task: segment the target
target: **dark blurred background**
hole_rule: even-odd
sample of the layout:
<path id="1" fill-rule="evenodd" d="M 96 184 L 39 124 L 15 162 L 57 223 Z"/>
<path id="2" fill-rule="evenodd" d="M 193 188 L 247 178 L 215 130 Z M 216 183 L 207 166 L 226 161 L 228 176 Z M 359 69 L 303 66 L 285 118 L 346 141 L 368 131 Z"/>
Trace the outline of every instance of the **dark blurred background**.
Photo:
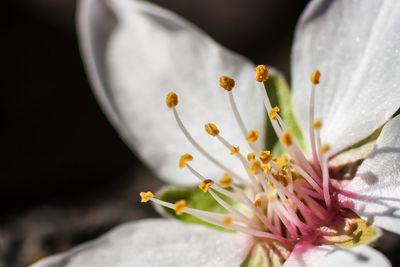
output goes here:
<path id="1" fill-rule="evenodd" d="M 44 256 L 65 250 L 79 243 L 97 236 L 122 222 L 156 215 L 150 205 L 140 205 L 137 192 L 147 189 L 157 190 L 163 184 L 133 154 L 119 138 L 94 99 L 81 63 L 75 31 L 75 0 L 12 0 L 2 2 L 1 29 L 1 64 L 2 68 L 0 112 L 1 116 L 0 147 L 3 158 L 0 170 L 0 267 L 11 266 L 24 266 Z M 250 58 L 256 63 L 261 63 L 276 66 L 289 78 L 289 60 L 294 26 L 307 0 L 252 0 L 205 0 L 201 1 L 175 0 L 156 0 L 155 2 L 174 11 L 192 21 L 225 46 Z"/>

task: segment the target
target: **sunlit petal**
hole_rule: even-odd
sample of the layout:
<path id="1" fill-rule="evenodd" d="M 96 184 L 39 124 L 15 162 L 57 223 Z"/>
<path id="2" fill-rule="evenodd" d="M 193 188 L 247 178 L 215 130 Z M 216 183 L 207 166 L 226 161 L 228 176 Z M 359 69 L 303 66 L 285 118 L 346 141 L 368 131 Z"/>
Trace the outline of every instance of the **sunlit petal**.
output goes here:
<path id="1" fill-rule="evenodd" d="M 377 140 L 375 149 L 370 155 L 362 164 L 358 170 L 357 175 L 345 189 L 350 193 L 349 197 L 356 197 L 354 209 L 359 215 L 368 220 L 375 225 L 396 233 L 400 235 L 400 139 L 399 135 L 400 131 L 400 117 L 397 116 L 385 125 L 380 136 Z"/>
<path id="2" fill-rule="evenodd" d="M 143 266 L 163 267 L 168 266 L 180 266 L 184 267 L 191 266 L 239 266 L 246 257 L 252 245 L 252 240 L 245 235 L 223 232 L 202 226 L 191 224 L 185 224 L 177 221 L 164 219 L 148 219 L 122 225 L 112 230 L 108 233 L 93 241 L 86 243 L 61 254 L 50 257 L 33 265 L 32 267 L 87 267 L 110 266 L 116 267 Z"/>
<path id="3" fill-rule="evenodd" d="M 322 246 L 315 246 L 305 243 L 299 243 L 295 247 L 290 256 L 284 264 L 283 267 L 318 267 L 322 266 L 326 267 L 349 266 L 355 267 L 360 266 L 360 267 L 391 266 L 390 262 L 378 251 L 366 245 L 362 245 L 351 248 L 344 248 L 337 246 L 330 246 L 326 245 Z"/>
<path id="4" fill-rule="evenodd" d="M 319 69 L 321 73 L 320 83 L 317 87 L 316 94 L 316 116 L 323 119 L 322 136 L 323 141 L 331 144 L 333 152 L 344 148 L 366 137 L 392 116 L 399 107 L 400 99 L 400 82 L 397 77 L 400 72 L 400 50 L 398 45 L 400 41 L 400 22 L 398 18 L 400 14 L 400 2 L 396 0 L 380 1 L 349 1 L 345 0 L 335 1 L 324 0 L 311 2 L 303 14 L 297 27 L 292 57 L 292 79 L 294 111 L 304 132 L 308 129 L 308 111 L 311 82 L 309 78 L 314 69 Z"/>
<path id="5" fill-rule="evenodd" d="M 178 110 L 186 127 L 201 144 L 206 144 L 211 154 L 229 159 L 229 152 L 204 132 L 204 124 L 210 122 L 216 123 L 225 139 L 242 148 L 247 147 L 231 111 L 227 94 L 219 85 L 219 77 L 223 75 L 235 77 L 236 83 L 233 93 L 248 128 L 260 130 L 259 140 L 263 140 L 263 130 L 265 119 L 265 113 L 255 81 L 254 67 L 248 60 L 225 49 L 192 24 L 170 12 L 147 2 L 124 0 L 103 1 L 85 0 L 80 4 L 79 28 L 82 51 L 95 92 L 106 113 L 125 141 L 160 177 L 173 183 L 184 184 L 194 183 L 195 179 L 180 172 L 177 166 L 180 155 L 187 153 L 193 154 L 197 163 L 207 167 L 207 176 L 220 176 L 222 172 L 196 153 L 180 132 L 173 118 L 172 111 L 165 106 L 165 97 L 169 91 L 177 92 L 179 99 Z M 241 170 L 240 164 L 230 164 L 234 166 Z"/>

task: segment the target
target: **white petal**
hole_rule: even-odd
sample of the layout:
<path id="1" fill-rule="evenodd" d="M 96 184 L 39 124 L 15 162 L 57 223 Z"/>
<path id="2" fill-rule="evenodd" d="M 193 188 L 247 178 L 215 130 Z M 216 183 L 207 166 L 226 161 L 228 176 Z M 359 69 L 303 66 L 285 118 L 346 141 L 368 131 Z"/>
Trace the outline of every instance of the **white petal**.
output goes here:
<path id="1" fill-rule="evenodd" d="M 396 233 L 400 235 L 400 116 L 397 116 L 385 125 L 376 143 L 376 146 L 369 156 L 365 159 L 359 168 L 356 176 L 344 190 L 356 193 L 353 197 L 358 195 L 365 196 L 362 199 L 354 201 L 354 209 L 358 215 L 368 220 L 375 225 Z"/>
<path id="2" fill-rule="evenodd" d="M 354 267 L 372 267 L 381 266 L 379 267 L 391 266 L 390 262 L 385 257 L 385 256 L 378 251 L 366 245 L 357 246 L 352 248 L 344 248 L 337 246 L 330 246 L 326 245 L 322 246 L 315 246 L 305 243 L 298 243 L 295 247 L 290 256 L 284 264 L 283 267 L 318 267 L 322 266 L 327 267 L 349 266 Z"/>
<path id="3" fill-rule="evenodd" d="M 192 224 L 185 224 L 175 220 L 159 219 L 150 219 L 122 225 L 97 239 L 74 248 L 67 252 L 50 257 L 36 263 L 31 267 L 64 267 L 83 266 L 87 267 L 110 266 L 117 267 L 146 266 L 159 267 L 171 266 L 178 267 L 199 266 L 239 266 L 246 257 L 252 245 L 252 241 L 249 236 L 241 234 L 235 234 L 219 231 L 203 226 Z"/>
<path id="4" fill-rule="evenodd" d="M 331 145 L 333 152 L 344 148 L 366 137 L 391 117 L 399 107 L 400 99 L 400 50 L 399 46 L 400 40 L 400 2 L 396 0 L 367 1 L 359 0 L 350 1 L 346 0 L 333 1 L 324 0 L 311 2 L 302 16 L 297 27 L 292 55 L 292 82 L 294 111 L 304 133 L 307 133 L 309 100 L 311 84 L 309 77 L 315 68 L 321 71 L 320 83 L 316 90 L 316 116 L 323 119 L 322 139 Z"/>
<path id="5" fill-rule="evenodd" d="M 200 166 L 199 171 L 210 177 L 219 178 L 223 172 L 211 164 L 196 152 L 186 140 L 174 121 L 172 111 L 165 106 L 165 96 L 171 91 L 175 91 L 179 97 L 178 111 L 184 123 L 197 141 L 206 146 L 207 150 L 218 158 L 225 158 L 237 172 L 242 171 L 240 166 L 224 147 L 204 132 L 204 123 L 214 122 L 224 137 L 234 145 L 238 145 L 246 151 L 247 146 L 230 109 L 227 93 L 219 85 L 219 77 L 223 75 L 234 77 L 236 81 L 234 96 L 249 130 L 256 129 L 260 131 L 259 140 L 263 140 L 265 113 L 259 91 L 255 81 L 254 66 L 246 59 L 223 48 L 193 25 L 170 12 L 144 1 L 120 0 L 109 1 L 111 9 L 104 11 L 108 7 L 100 0 L 84 0 L 81 5 L 80 20 L 81 38 L 84 54 L 96 93 L 106 112 L 121 135 L 129 146 L 156 171 L 159 176 L 171 182 L 181 184 L 191 184 L 196 180 L 185 171 L 180 171 L 177 166 L 180 156 L 185 153 L 190 153 L 195 157 L 194 166 Z M 104 20 L 110 22 L 105 33 L 91 35 L 84 31 L 88 28 L 96 31 L 99 24 L 104 24 Z M 100 42 L 106 43 L 98 53 L 90 49 L 90 44 L 94 48 Z M 96 84 L 96 69 L 105 71 L 100 75 L 104 80 Z M 114 12 L 115 16 L 98 16 L 98 12 L 110 14 Z M 118 24 L 114 23 L 116 17 Z M 109 38 L 101 38 L 105 35 Z"/>

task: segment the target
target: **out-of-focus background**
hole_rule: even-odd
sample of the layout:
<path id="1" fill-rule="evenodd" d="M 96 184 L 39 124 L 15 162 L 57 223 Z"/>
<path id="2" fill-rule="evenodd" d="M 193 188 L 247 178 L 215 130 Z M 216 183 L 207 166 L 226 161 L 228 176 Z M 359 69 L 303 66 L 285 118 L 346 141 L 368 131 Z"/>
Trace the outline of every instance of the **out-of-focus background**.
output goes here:
<path id="1" fill-rule="evenodd" d="M 148 168 L 141 163 L 120 139 L 95 101 L 84 72 L 78 48 L 75 27 L 76 0 L 11 0 L 2 3 L 0 51 L 2 55 L 0 147 L 3 158 L 0 171 L 0 267 L 25 266 L 45 256 L 62 251 L 82 242 L 96 237 L 118 224 L 140 218 L 157 216 L 150 205 L 139 204 L 138 192 L 149 189 L 155 191 L 163 185 Z M 289 59 L 294 27 L 299 15 L 306 4 L 307 0 L 252 0 L 205 0 L 201 1 L 179 0 L 153 0 L 158 4 L 172 10 L 193 22 L 225 46 L 250 58 L 256 63 L 277 66 L 289 79 Z"/>

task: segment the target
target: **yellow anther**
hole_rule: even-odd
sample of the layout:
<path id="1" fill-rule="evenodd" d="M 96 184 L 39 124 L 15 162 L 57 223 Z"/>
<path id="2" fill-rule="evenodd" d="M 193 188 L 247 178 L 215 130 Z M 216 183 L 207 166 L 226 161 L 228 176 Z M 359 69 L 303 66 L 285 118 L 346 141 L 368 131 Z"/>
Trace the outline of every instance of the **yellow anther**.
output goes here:
<path id="1" fill-rule="evenodd" d="M 149 192 L 142 192 L 140 193 L 141 201 L 142 202 L 148 202 L 149 200 L 149 198 L 153 198 L 154 196 L 152 192 L 148 191 Z"/>
<path id="2" fill-rule="evenodd" d="M 260 161 L 256 160 L 254 160 L 250 162 L 250 168 L 247 170 L 252 174 L 256 174 L 261 170 L 261 165 Z"/>
<path id="3" fill-rule="evenodd" d="M 274 175 L 275 179 L 284 186 L 287 187 L 289 182 L 288 177 L 285 175 L 281 173 Z"/>
<path id="4" fill-rule="evenodd" d="M 282 136 L 281 139 L 282 143 L 286 146 L 290 146 L 292 143 L 292 138 L 289 132 L 285 132 Z"/>
<path id="5" fill-rule="evenodd" d="M 320 73 L 318 70 L 314 70 L 314 72 L 312 73 L 310 77 L 311 81 L 314 85 L 319 84 L 319 79 L 321 74 Z"/>
<path id="6" fill-rule="evenodd" d="M 262 163 L 261 168 L 263 171 L 263 172 L 267 174 L 270 173 L 270 172 L 272 168 L 273 167 L 269 164 L 263 164 Z"/>
<path id="7" fill-rule="evenodd" d="M 218 129 L 215 125 L 216 124 L 211 123 L 207 123 L 209 124 L 205 124 L 205 131 L 212 136 L 217 136 L 219 134 L 219 130 Z"/>
<path id="8" fill-rule="evenodd" d="M 270 162 L 272 158 L 272 156 L 270 152 L 271 151 L 263 151 L 260 156 L 259 159 L 260 159 L 262 163 L 266 164 Z"/>
<path id="9" fill-rule="evenodd" d="M 276 158 L 275 160 L 276 164 L 281 170 L 285 170 L 287 168 L 287 164 L 290 160 L 287 155 L 283 155 L 281 156 Z"/>
<path id="10" fill-rule="evenodd" d="M 175 204 L 174 209 L 177 216 L 178 214 L 178 216 L 182 214 L 184 209 L 186 205 L 186 201 L 184 200 L 178 200 L 180 201 L 176 201 Z"/>
<path id="11" fill-rule="evenodd" d="M 257 141 L 258 137 L 258 132 L 257 130 L 253 130 L 251 131 L 247 134 L 246 138 L 248 142 L 252 143 L 256 141 Z"/>
<path id="12" fill-rule="evenodd" d="M 166 103 L 168 108 L 170 108 L 175 107 L 178 103 L 178 97 L 174 92 L 170 92 L 167 96 L 166 99 Z"/>
<path id="13" fill-rule="evenodd" d="M 211 179 L 207 179 L 205 180 L 198 186 L 203 192 L 207 192 L 208 188 L 214 184 L 214 183 Z"/>
<path id="14" fill-rule="evenodd" d="M 233 90 L 232 89 L 235 85 L 235 81 L 231 78 L 227 76 L 221 76 L 220 79 L 220 86 L 226 90 L 229 91 Z"/>
<path id="15" fill-rule="evenodd" d="M 184 168 L 186 166 L 186 162 L 193 160 L 193 157 L 189 154 L 185 154 L 183 155 L 182 155 L 179 161 L 179 166 L 180 168 Z"/>
<path id="16" fill-rule="evenodd" d="M 255 160 L 255 152 L 251 153 L 248 153 L 247 155 L 247 159 L 250 163 L 252 160 Z"/>
<path id="17" fill-rule="evenodd" d="M 222 178 L 221 178 L 219 182 L 220 182 L 221 187 L 225 188 L 229 186 L 231 183 L 231 179 L 228 173 L 225 173 Z"/>
<path id="18" fill-rule="evenodd" d="M 237 147 L 231 146 L 231 150 L 230 154 L 232 155 L 240 151 L 238 150 L 240 149 L 238 145 Z"/>
<path id="19" fill-rule="evenodd" d="M 290 171 L 292 176 L 292 180 L 294 181 L 298 179 L 304 179 L 293 169 Z"/>
<path id="20" fill-rule="evenodd" d="M 231 225 L 232 221 L 232 217 L 229 215 L 228 215 L 222 220 L 224 221 L 222 221 L 225 227 L 229 227 Z"/>
<path id="21" fill-rule="evenodd" d="M 261 207 L 262 201 L 260 197 L 257 197 L 254 203 L 255 206 L 257 207 Z"/>
<path id="22" fill-rule="evenodd" d="M 322 124 L 321 120 L 319 119 L 318 119 L 314 121 L 312 125 L 313 129 L 316 129 L 317 130 L 321 128 Z"/>
<path id="23" fill-rule="evenodd" d="M 260 82 L 264 82 L 268 80 L 268 77 L 269 75 L 267 67 L 264 65 L 259 65 L 255 68 L 256 72 L 256 81 Z"/>
<path id="24" fill-rule="evenodd" d="M 280 111 L 279 107 L 275 106 L 275 107 L 269 110 L 269 117 L 274 120 L 276 120 L 277 113 Z"/>
<path id="25" fill-rule="evenodd" d="M 324 154 L 329 151 L 330 147 L 328 144 L 322 144 L 319 149 L 319 152 L 322 154 Z"/>

